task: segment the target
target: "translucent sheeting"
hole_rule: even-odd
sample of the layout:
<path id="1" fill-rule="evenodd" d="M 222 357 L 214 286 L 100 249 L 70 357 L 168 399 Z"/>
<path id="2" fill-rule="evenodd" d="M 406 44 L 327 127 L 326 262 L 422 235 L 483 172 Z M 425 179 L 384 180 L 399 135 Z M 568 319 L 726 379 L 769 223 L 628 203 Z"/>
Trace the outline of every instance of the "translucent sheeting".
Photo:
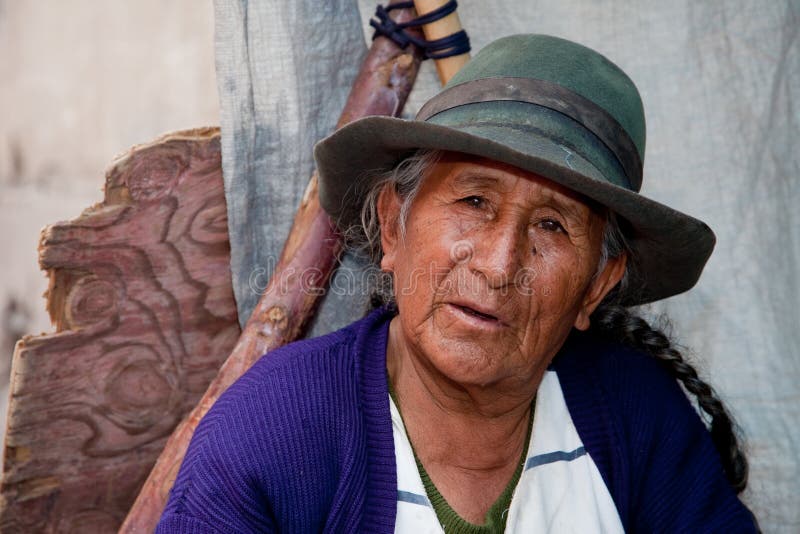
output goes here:
<path id="1" fill-rule="evenodd" d="M 676 340 L 691 348 L 702 374 L 712 382 L 733 411 L 745 434 L 751 463 L 751 483 L 743 499 L 755 510 L 766 532 L 800 532 L 800 461 L 796 445 L 800 438 L 800 288 L 797 274 L 800 269 L 800 159 L 795 148 L 800 138 L 800 4 L 790 1 L 665 2 L 629 0 L 595 2 L 498 0 L 491 2 L 460 0 L 459 14 L 476 50 L 499 36 L 524 32 L 548 33 L 581 42 L 606 54 L 633 78 L 643 95 L 648 123 L 644 194 L 705 220 L 718 235 L 718 245 L 696 289 L 652 306 L 645 312 L 670 315 Z M 331 131 L 365 50 L 363 33 L 376 4 L 365 1 L 266 0 L 259 2 L 216 0 L 217 59 L 234 283 L 242 322 L 250 313 L 277 257 L 312 168 L 311 149 L 313 142 Z M 341 294 L 357 292 L 355 263 L 348 259 L 333 284 L 340 289 L 328 297 L 311 332 L 316 335 L 348 323 L 360 313 L 362 301 Z M 438 86 L 433 65 L 425 63 L 406 109 L 411 116 Z"/>
<path id="2" fill-rule="evenodd" d="M 231 258 L 234 286 L 241 325 L 245 323 L 265 287 L 276 264 L 299 202 L 313 171 L 311 152 L 314 142 L 332 131 L 341 111 L 366 50 L 358 8 L 355 0 L 327 0 L 323 2 L 306 0 L 249 2 L 245 0 L 216 0 L 215 5 L 215 29 L 217 73 L 221 117 L 223 164 L 231 241 Z"/>

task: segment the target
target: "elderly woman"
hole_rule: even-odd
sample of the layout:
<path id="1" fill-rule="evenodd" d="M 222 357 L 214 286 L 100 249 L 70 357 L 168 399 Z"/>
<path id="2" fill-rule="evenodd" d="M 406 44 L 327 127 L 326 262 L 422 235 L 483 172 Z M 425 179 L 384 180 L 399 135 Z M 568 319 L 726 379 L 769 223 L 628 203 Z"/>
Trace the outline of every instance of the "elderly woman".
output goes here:
<path id="1" fill-rule="evenodd" d="M 504 38 L 487 46 L 411 121 L 374 117 L 355 122 L 322 141 L 316 149 L 322 205 L 385 274 L 377 295 L 380 305 L 360 321 L 329 335 L 288 345 L 264 357 L 222 397 L 198 427 L 159 527 L 159 532 L 490 532 L 755 531 L 755 520 L 735 495 L 746 485 L 746 465 L 724 407 L 665 337 L 626 308 L 681 293 L 694 285 L 714 245 L 714 235 L 704 223 L 639 195 L 646 132 L 637 88 L 621 70 L 593 50 L 557 38 L 531 35 Z M 710 434 L 675 379 L 691 392 L 710 419 Z"/>

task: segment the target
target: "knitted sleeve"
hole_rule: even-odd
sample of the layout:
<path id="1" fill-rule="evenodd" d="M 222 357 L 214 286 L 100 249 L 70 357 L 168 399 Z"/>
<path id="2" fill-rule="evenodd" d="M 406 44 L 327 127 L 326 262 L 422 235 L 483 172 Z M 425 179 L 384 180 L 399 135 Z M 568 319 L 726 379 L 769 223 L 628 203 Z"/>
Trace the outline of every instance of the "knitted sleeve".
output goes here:
<path id="1" fill-rule="evenodd" d="M 351 333 L 342 331 L 321 338 L 299 341 L 277 349 L 261 359 L 224 393 L 202 420 L 195 432 L 171 492 L 169 500 L 156 531 L 160 534 L 191 532 L 247 533 L 252 532 L 317 532 L 337 521 L 359 521 L 358 504 L 365 497 L 348 486 L 358 487 L 366 472 L 356 409 Z"/>
<path id="2" fill-rule="evenodd" d="M 635 532 L 757 532 L 751 512 L 739 500 L 724 476 L 720 460 L 704 424 L 675 379 L 652 357 L 618 346 L 595 340 L 572 344 L 566 357 L 559 364 L 559 374 L 570 411 L 586 448 L 595 461 L 614 499 L 626 530 Z"/>
<path id="3" fill-rule="evenodd" d="M 156 530 L 158 534 L 276 532 L 258 480 L 258 467 L 262 462 L 247 445 L 250 429 L 244 420 L 249 416 L 241 408 L 241 394 L 225 394 L 201 422 L 195 433 L 171 492 L 169 501 Z"/>
<path id="4" fill-rule="evenodd" d="M 222 534 L 223 531 L 218 530 L 207 523 L 194 517 L 180 513 L 170 513 L 162 518 L 156 529 L 156 533 L 191 534 Z M 275 530 L 271 529 L 264 532 L 275 532 Z"/>

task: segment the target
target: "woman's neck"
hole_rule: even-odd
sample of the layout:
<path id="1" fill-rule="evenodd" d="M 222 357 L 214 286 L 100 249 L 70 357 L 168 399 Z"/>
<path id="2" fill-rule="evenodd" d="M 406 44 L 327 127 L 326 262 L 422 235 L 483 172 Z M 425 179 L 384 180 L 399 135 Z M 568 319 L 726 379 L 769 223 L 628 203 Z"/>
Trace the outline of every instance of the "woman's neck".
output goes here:
<path id="1" fill-rule="evenodd" d="M 466 386 L 455 383 L 440 373 L 421 355 L 416 355 L 404 345 L 398 335 L 399 321 L 392 320 L 387 353 L 387 371 L 406 430 L 416 455 L 439 493 L 455 513 L 468 522 L 479 525 L 483 524 L 489 511 L 507 487 L 517 468 L 527 445 L 526 439 L 531 418 L 532 402 L 542 376 L 526 381 L 527 388 L 483 387 Z"/>
<path id="2" fill-rule="evenodd" d="M 418 456 L 426 467 L 431 462 L 446 464 L 453 468 L 478 476 L 506 470 L 511 465 L 515 465 L 524 447 L 532 402 L 543 374 L 521 383 L 525 387 L 510 387 L 508 383 L 487 387 L 457 384 L 441 374 L 422 357 L 418 356 L 404 344 L 399 336 L 397 321 L 392 321 L 387 352 L 387 369 L 408 434 Z"/>

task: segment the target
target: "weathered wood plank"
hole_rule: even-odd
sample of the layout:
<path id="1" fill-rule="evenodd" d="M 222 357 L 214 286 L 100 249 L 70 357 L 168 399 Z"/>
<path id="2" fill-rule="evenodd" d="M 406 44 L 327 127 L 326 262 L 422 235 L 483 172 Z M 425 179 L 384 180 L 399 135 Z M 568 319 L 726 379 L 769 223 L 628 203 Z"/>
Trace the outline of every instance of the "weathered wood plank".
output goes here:
<path id="1" fill-rule="evenodd" d="M 40 265 L 49 274 L 48 308 L 57 333 L 22 338 L 14 354 L 0 506 L 0 532 L 111 532 L 118 528 L 173 428 L 194 406 L 234 346 L 240 334 L 230 280 L 226 207 L 223 192 L 218 129 L 210 128 L 169 134 L 147 145 L 136 147 L 116 160 L 106 175 L 105 200 L 72 221 L 56 224 L 43 230 L 40 246 Z"/>

